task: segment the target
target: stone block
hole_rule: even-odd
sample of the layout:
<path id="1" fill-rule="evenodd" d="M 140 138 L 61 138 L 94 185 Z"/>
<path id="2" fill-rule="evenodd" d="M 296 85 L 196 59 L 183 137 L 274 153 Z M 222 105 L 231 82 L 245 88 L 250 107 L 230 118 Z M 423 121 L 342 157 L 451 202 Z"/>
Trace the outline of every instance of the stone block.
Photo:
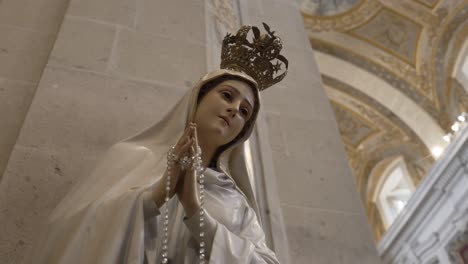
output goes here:
<path id="1" fill-rule="evenodd" d="M 138 13 L 136 27 L 137 31 L 152 34 L 167 36 L 168 38 L 187 41 L 191 41 L 202 44 L 205 43 L 205 9 L 204 2 L 199 0 L 186 1 L 184 0 L 162 1 L 141 0 L 138 6 Z"/>
<path id="2" fill-rule="evenodd" d="M 79 177 L 89 173 L 95 161 L 95 157 L 89 153 L 84 153 L 71 149 L 61 152 L 51 149 L 42 149 L 25 147 L 16 145 L 0 186 L 0 222 L 2 223 L 0 231 L 0 252 L 9 252 L 5 254 L 0 254 L 0 263 L 33 263 L 32 259 L 26 262 L 25 259 L 30 258 L 31 250 L 37 242 L 37 236 L 39 232 L 38 228 L 42 226 L 50 213 Z"/>
<path id="3" fill-rule="evenodd" d="M 34 83 L 22 82 L 0 78 L 0 158 L 0 181 L 1 181 L 3 173 L 16 140 L 35 91 L 36 86 Z"/>
<path id="4" fill-rule="evenodd" d="M 101 152 L 111 145 L 134 134 L 160 120 L 163 116 L 177 101 L 185 90 L 117 78 L 109 77 L 102 75 L 52 67 L 48 67 L 39 86 L 37 94 L 31 107 L 22 132 L 18 142 L 24 146 L 33 147 L 50 147 L 60 149 L 73 149 L 77 152 L 82 151 Z"/>
<path id="5" fill-rule="evenodd" d="M 353 263 L 366 264 L 377 264 L 381 262 L 377 255 L 372 239 L 368 225 L 364 224 L 366 220 L 363 215 L 336 211 L 288 206 L 282 206 L 287 230 L 292 263 L 299 264 L 307 264 L 311 263 L 318 264 L 349 264 Z"/>
<path id="6" fill-rule="evenodd" d="M 107 68 L 112 50 L 114 39 L 116 32 L 115 27 L 98 23 L 83 20 L 75 18 L 66 17 L 58 36 L 51 54 L 48 64 L 70 67 L 85 70 L 100 72 L 105 72 Z"/>
<path id="7" fill-rule="evenodd" d="M 283 150 L 275 150 L 282 147 L 273 148 L 273 158 L 276 172 L 281 203 L 285 204 L 357 213 L 363 213 L 363 207 L 359 198 L 353 177 L 347 163 L 343 145 L 338 135 L 336 124 L 332 121 L 325 121 L 319 120 L 311 121 L 286 118 L 269 118 L 268 123 L 271 132 L 275 129 L 275 123 L 280 122 L 279 127 L 284 131 L 270 133 L 272 141 L 276 141 L 279 133 L 284 136 Z"/>
<path id="8" fill-rule="evenodd" d="M 7 26 L 0 25 L 0 54 L 0 76 L 5 78 L 31 82 L 37 82 L 39 79 L 48 57 L 54 37 L 54 35 L 23 29 Z"/>
<path id="9" fill-rule="evenodd" d="M 126 26 L 129 27 L 134 27 L 136 18 L 137 0 L 70 0 L 70 6 L 67 13 L 69 15 L 77 16 L 105 22 L 108 23 Z"/>
<path id="10" fill-rule="evenodd" d="M 268 112 L 279 113 L 283 116 L 305 120 L 335 120 L 329 102 L 322 89 L 322 85 L 318 86 L 311 85 L 305 89 L 295 89 L 292 87 L 275 87 L 262 92 L 261 96 L 263 100 L 263 110 Z"/>
<path id="11" fill-rule="evenodd" d="M 53 34 L 55 35 L 63 19 L 64 14 L 68 6 L 69 1 L 57 0 L 24 0 L 20 1 L 14 0 L 2 0 L 0 7 L 0 25 L 8 25 L 31 30 L 48 34 Z"/>
<path id="12" fill-rule="evenodd" d="M 141 33 L 134 31 L 123 29 L 120 33 L 112 65 L 110 70 L 112 74 L 125 76 L 132 78 L 150 81 L 172 84 L 182 87 L 189 83 L 196 83 L 206 72 L 206 67 L 205 46 L 148 34 Z"/>

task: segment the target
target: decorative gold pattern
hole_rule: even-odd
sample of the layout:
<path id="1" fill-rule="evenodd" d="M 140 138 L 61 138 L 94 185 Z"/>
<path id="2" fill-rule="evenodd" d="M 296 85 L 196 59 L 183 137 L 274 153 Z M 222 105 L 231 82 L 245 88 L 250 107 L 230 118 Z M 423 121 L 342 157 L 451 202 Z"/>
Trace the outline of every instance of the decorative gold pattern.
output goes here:
<path id="1" fill-rule="evenodd" d="M 311 42 L 314 49 L 349 62 L 368 71 L 369 72 L 377 76 L 405 94 L 419 105 L 430 115 L 437 121 L 439 120 L 439 114 L 438 110 L 434 108 L 433 102 L 423 95 L 423 93 L 414 88 L 412 84 L 408 83 L 407 79 L 398 76 L 389 68 L 375 62 L 351 50 L 344 47 L 338 46 L 332 43 L 329 43 L 319 39 L 311 38 Z"/>
<path id="2" fill-rule="evenodd" d="M 334 111 L 338 121 L 339 130 L 345 142 L 356 148 L 365 140 L 375 134 L 379 130 L 374 125 L 366 120 L 361 118 L 359 114 L 355 113 L 350 109 L 332 100 L 331 105 Z"/>
<path id="3" fill-rule="evenodd" d="M 417 2 L 426 6 L 430 8 L 434 8 L 438 3 L 439 2 L 441 1 L 439 0 L 414 0 Z"/>
<path id="4" fill-rule="evenodd" d="M 384 231 L 381 221 L 374 211 L 372 202 L 369 198 L 375 189 L 375 185 L 369 185 L 369 175 L 381 175 L 376 172 L 370 173 L 384 160 L 400 156 L 405 159 L 409 172 L 415 183 L 419 182 L 423 175 L 429 168 L 433 161 L 432 156 L 424 144 L 410 128 L 390 111 L 376 101 L 354 88 L 328 76 L 322 74 L 322 79 L 326 87 L 327 93 L 332 103 L 334 110 L 341 109 L 335 113 L 345 145 L 345 149 L 348 155 L 349 164 L 357 179 L 357 184 L 362 200 L 366 206 L 370 222 L 376 230 L 376 240 Z M 345 122 L 350 129 L 342 129 L 341 122 Z M 349 144 L 356 141 L 360 144 Z M 370 127 L 374 129 L 369 133 Z M 360 126 L 365 123 L 365 127 Z"/>
<path id="5" fill-rule="evenodd" d="M 305 27 L 312 32 L 329 31 L 347 31 L 352 29 L 364 23 L 374 16 L 380 9 L 383 5 L 377 0 L 363 0 L 360 4 L 352 8 L 346 12 L 338 15 L 321 17 L 322 16 L 315 16 L 312 14 L 308 14 L 306 10 L 301 10 L 302 14 L 303 14 Z"/>
<path id="6" fill-rule="evenodd" d="M 430 73 L 429 66 L 424 62 L 420 67 L 420 72 L 418 73 L 415 68 L 408 64 L 399 60 L 394 57 L 381 54 L 375 54 L 375 57 L 379 59 L 385 64 L 391 66 L 393 70 L 402 78 L 408 81 L 412 86 L 417 88 L 421 92 L 423 96 L 427 97 L 431 101 L 435 100 L 433 91 L 435 91 L 431 81 L 433 76 Z"/>
<path id="7" fill-rule="evenodd" d="M 413 14 L 421 21 L 426 25 L 425 29 L 428 36 L 428 43 L 432 42 L 437 33 L 437 31 L 448 15 L 448 11 L 446 7 L 439 8 L 433 13 L 415 7 L 409 3 L 405 2 L 400 2 L 400 8 L 405 9 Z"/>
<path id="8" fill-rule="evenodd" d="M 328 16 L 336 16 L 341 14 L 346 13 L 360 5 L 364 0 L 349 0 L 331 1 L 303 0 L 301 6 L 301 10 L 310 15 L 323 17 Z"/>
<path id="9" fill-rule="evenodd" d="M 353 64 L 375 75 L 406 95 L 423 109 L 444 129 L 450 129 L 450 125 L 459 113 L 468 109 L 468 94 L 459 82 L 453 78 L 453 66 L 461 54 L 461 50 L 468 37 L 468 0 L 390 0 L 388 1 L 376 1 L 375 6 L 361 16 L 352 17 L 372 1 L 364 1 L 349 11 L 338 15 L 321 17 L 303 13 L 305 23 L 313 48 Z M 374 174 L 376 166 L 384 160 L 402 156 L 413 179 L 418 183 L 425 175 L 428 169 L 434 161 L 430 152 L 413 131 L 390 111 L 357 90 L 326 76 L 322 76 L 335 112 L 351 167 L 357 178 L 357 185 L 368 214 L 376 239 L 385 231 L 378 211 L 368 195 L 374 187 L 369 176 Z M 353 18 L 344 23 L 343 18 Z M 370 132 L 368 127 L 373 127 L 375 131 Z"/>
<path id="10" fill-rule="evenodd" d="M 387 8 L 382 8 L 375 16 L 364 24 L 347 33 L 355 37 L 372 45 L 380 48 L 408 63 L 414 66 L 415 65 L 416 49 L 423 27 L 416 22 L 406 17 L 404 17 Z"/>
<path id="11" fill-rule="evenodd" d="M 467 30 L 460 29 L 466 22 L 468 19 L 468 1 L 464 1 L 461 5 L 457 6 L 447 19 L 446 24 L 442 25 L 441 24 L 442 30 L 439 29 L 439 34 L 435 41 L 432 57 L 432 75 L 435 77 L 432 79 L 437 95 L 439 108 L 441 113 L 441 120 L 444 124 L 444 128 L 448 130 L 452 122 L 450 110 L 450 99 L 446 96 L 449 94 L 451 73 L 446 70 L 451 69 L 454 58 L 453 56 L 451 61 L 449 52 L 454 52 L 458 54 L 461 47 L 461 43 L 457 43 L 456 40 L 463 41 L 467 38 Z M 455 46 L 451 46 L 454 42 L 452 41 L 455 40 Z M 459 36 L 458 33 L 462 33 Z"/>

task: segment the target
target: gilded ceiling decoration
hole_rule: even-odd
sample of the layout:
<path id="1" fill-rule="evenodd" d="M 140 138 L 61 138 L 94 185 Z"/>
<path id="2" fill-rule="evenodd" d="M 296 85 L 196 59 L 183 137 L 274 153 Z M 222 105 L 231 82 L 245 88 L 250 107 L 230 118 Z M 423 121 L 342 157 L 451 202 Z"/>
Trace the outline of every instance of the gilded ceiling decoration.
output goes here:
<path id="1" fill-rule="evenodd" d="M 449 131 L 452 123 L 461 112 L 468 111 L 468 94 L 465 86 L 452 77 L 455 63 L 461 55 L 464 43 L 468 40 L 468 0 L 386 0 L 332 1 L 326 5 L 323 1 L 306 0 L 302 6 L 304 22 L 313 49 L 350 63 L 383 80 L 415 103 L 424 111 L 445 131 Z M 322 74 L 322 78 L 339 126 L 351 167 L 357 179 L 358 190 L 366 207 L 369 219 L 377 239 L 385 231 L 377 209 L 369 197 L 374 189 L 375 179 L 383 169 L 384 163 L 397 157 L 403 158 L 415 183 L 418 183 L 427 172 L 434 160 L 430 151 L 413 130 L 389 109 L 385 107 L 355 87 Z M 340 66 L 336 64 L 336 75 L 353 73 L 340 72 Z M 319 69 L 321 61 L 317 61 Z"/>
<path id="2" fill-rule="evenodd" d="M 409 64 L 414 65 L 415 63 L 417 46 L 423 27 L 416 22 L 395 12 L 387 8 L 382 8 L 372 19 L 352 30 L 348 32 L 355 37 L 374 45 L 401 59 Z"/>
<path id="3" fill-rule="evenodd" d="M 334 101 L 331 101 L 331 105 L 334 111 L 336 116 L 339 117 L 340 121 L 338 124 L 340 133 L 346 143 L 351 145 L 352 147 L 356 148 L 365 140 L 370 137 L 377 132 L 378 132 L 378 128 L 373 125 L 366 120 L 361 118 L 358 113 L 355 113 L 350 109 Z"/>
<path id="4" fill-rule="evenodd" d="M 378 76 L 406 95 L 428 113 L 447 132 L 458 113 L 450 113 L 452 103 L 448 92 L 451 88 L 450 77 L 452 67 L 468 34 L 468 29 L 464 30 L 468 19 L 468 0 L 418 1 L 397 0 L 391 1 L 367 1 L 363 0 L 347 11 L 338 15 L 321 17 L 310 14 L 303 10 L 305 25 L 308 30 L 313 48 L 352 63 Z M 358 13 L 366 6 L 368 11 L 352 21 L 360 21 L 345 27 L 339 25 L 345 17 Z M 324 27 L 325 23 L 332 26 Z M 353 40 L 347 43 L 346 39 Z M 373 51 L 377 48 L 378 52 Z"/>
<path id="5" fill-rule="evenodd" d="M 422 76 L 415 71 L 408 68 L 403 67 L 399 64 L 395 64 L 390 68 L 394 68 L 398 71 L 402 71 L 407 78 L 404 78 L 392 71 L 388 68 L 374 61 L 367 59 L 366 57 L 344 47 L 318 39 L 312 38 L 311 43 L 315 51 L 316 50 L 331 55 L 351 63 L 366 70 L 371 73 L 379 77 L 406 95 L 421 106 L 424 110 L 436 120 L 439 120 L 439 113 L 431 101 L 427 97 L 423 96 L 417 90 L 413 89 L 409 79 L 417 79 L 417 81 L 422 82 L 425 80 Z"/>
<path id="6" fill-rule="evenodd" d="M 433 80 L 439 100 L 440 108 L 441 112 L 445 113 L 445 122 L 449 123 L 458 115 L 450 112 L 450 106 L 452 103 L 450 99 L 450 90 L 452 86 L 451 81 L 452 80 L 451 75 L 455 61 L 459 54 L 464 42 L 468 40 L 468 1 L 465 5 L 461 5 L 454 13 L 448 23 L 442 29 L 433 51 L 433 76 L 434 76 Z"/>
<path id="7" fill-rule="evenodd" d="M 379 11 L 382 6 L 378 0 L 362 0 L 356 5 L 346 11 L 346 12 L 333 15 L 334 16 L 318 16 L 314 14 L 314 11 L 311 12 L 307 6 L 307 4 L 311 0 L 305 0 L 303 5 L 301 9 L 305 22 L 306 29 L 312 32 L 327 31 L 345 31 L 354 28 L 359 25 L 365 22 L 375 15 Z"/>
<path id="8" fill-rule="evenodd" d="M 308 0 L 303 2 L 302 7 L 305 10 L 307 10 L 307 13 L 312 14 L 315 16 L 331 16 L 340 14 L 348 11 L 359 4 L 359 2 L 363 2 L 360 0 Z"/>
<path id="9" fill-rule="evenodd" d="M 373 167 L 381 160 L 388 157 L 401 155 L 405 157 L 410 165 L 420 171 L 425 172 L 433 161 L 431 154 L 424 144 L 414 132 L 399 118 L 388 109 L 375 100 L 347 84 L 326 75 L 322 75 L 322 79 L 326 87 L 327 94 L 333 106 L 335 113 L 346 148 L 351 166 L 357 178 L 358 188 L 361 191 L 367 190 L 367 179 Z M 414 175 L 415 178 L 420 178 L 420 175 Z M 363 201 L 368 200 L 364 196 Z M 341 125 L 342 121 L 345 125 Z"/>
<path id="10" fill-rule="evenodd" d="M 430 8 L 432 8 L 440 1 L 438 0 L 415 0 L 415 1 L 424 5 Z"/>

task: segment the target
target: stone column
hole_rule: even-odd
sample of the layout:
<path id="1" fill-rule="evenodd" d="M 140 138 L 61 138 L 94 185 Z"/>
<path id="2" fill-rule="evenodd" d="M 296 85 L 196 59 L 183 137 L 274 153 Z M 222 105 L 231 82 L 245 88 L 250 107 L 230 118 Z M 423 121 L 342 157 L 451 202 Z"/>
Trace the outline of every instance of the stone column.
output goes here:
<path id="1" fill-rule="evenodd" d="M 71 0 L 50 56 L 41 76 L 39 84 L 16 144 L 13 149 L 0 186 L 0 263 L 35 263 L 26 257 L 35 243 L 35 234 L 50 212 L 78 179 L 88 174 L 95 165 L 96 158 L 114 143 L 143 129 L 161 118 L 177 101 L 206 71 L 204 1 L 104 0 Z"/>
<path id="2" fill-rule="evenodd" d="M 241 11 L 244 23 L 259 25 L 264 21 L 283 38 L 284 53 L 290 61 L 288 77 L 278 85 L 262 92 L 263 106 L 272 153 L 271 158 L 278 190 L 280 207 L 284 218 L 288 243 L 290 262 L 295 264 L 346 263 L 372 264 L 380 262 L 360 199 L 355 184 L 355 179 L 348 165 L 343 143 L 339 134 L 335 118 L 324 90 L 320 75 L 296 1 L 280 0 L 250 0 L 241 2 Z M 280 246 L 282 241 L 276 241 Z"/>

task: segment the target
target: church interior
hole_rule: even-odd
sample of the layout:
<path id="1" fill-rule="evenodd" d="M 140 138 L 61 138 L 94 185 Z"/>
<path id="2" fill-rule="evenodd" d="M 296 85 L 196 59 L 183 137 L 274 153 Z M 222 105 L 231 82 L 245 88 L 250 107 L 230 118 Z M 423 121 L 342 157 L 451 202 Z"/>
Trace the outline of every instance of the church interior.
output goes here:
<path id="1" fill-rule="evenodd" d="M 99 156 L 114 143 L 136 133 L 164 116 L 167 110 L 206 72 L 218 67 L 222 36 L 227 32 L 235 32 L 240 25 L 268 23 L 282 39 L 284 51 L 289 61 L 289 71 L 285 81 L 262 93 L 262 107 L 249 148 L 261 220 L 269 246 L 275 251 L 281 263 L 406 264 L 468 264 L 468 0 L 78 0 L 0 0 L 0 264 L 34 263 L 30 253 L 40 241 L 36 233 L 53 209 L 78 180 L 91 172 Z"/>

